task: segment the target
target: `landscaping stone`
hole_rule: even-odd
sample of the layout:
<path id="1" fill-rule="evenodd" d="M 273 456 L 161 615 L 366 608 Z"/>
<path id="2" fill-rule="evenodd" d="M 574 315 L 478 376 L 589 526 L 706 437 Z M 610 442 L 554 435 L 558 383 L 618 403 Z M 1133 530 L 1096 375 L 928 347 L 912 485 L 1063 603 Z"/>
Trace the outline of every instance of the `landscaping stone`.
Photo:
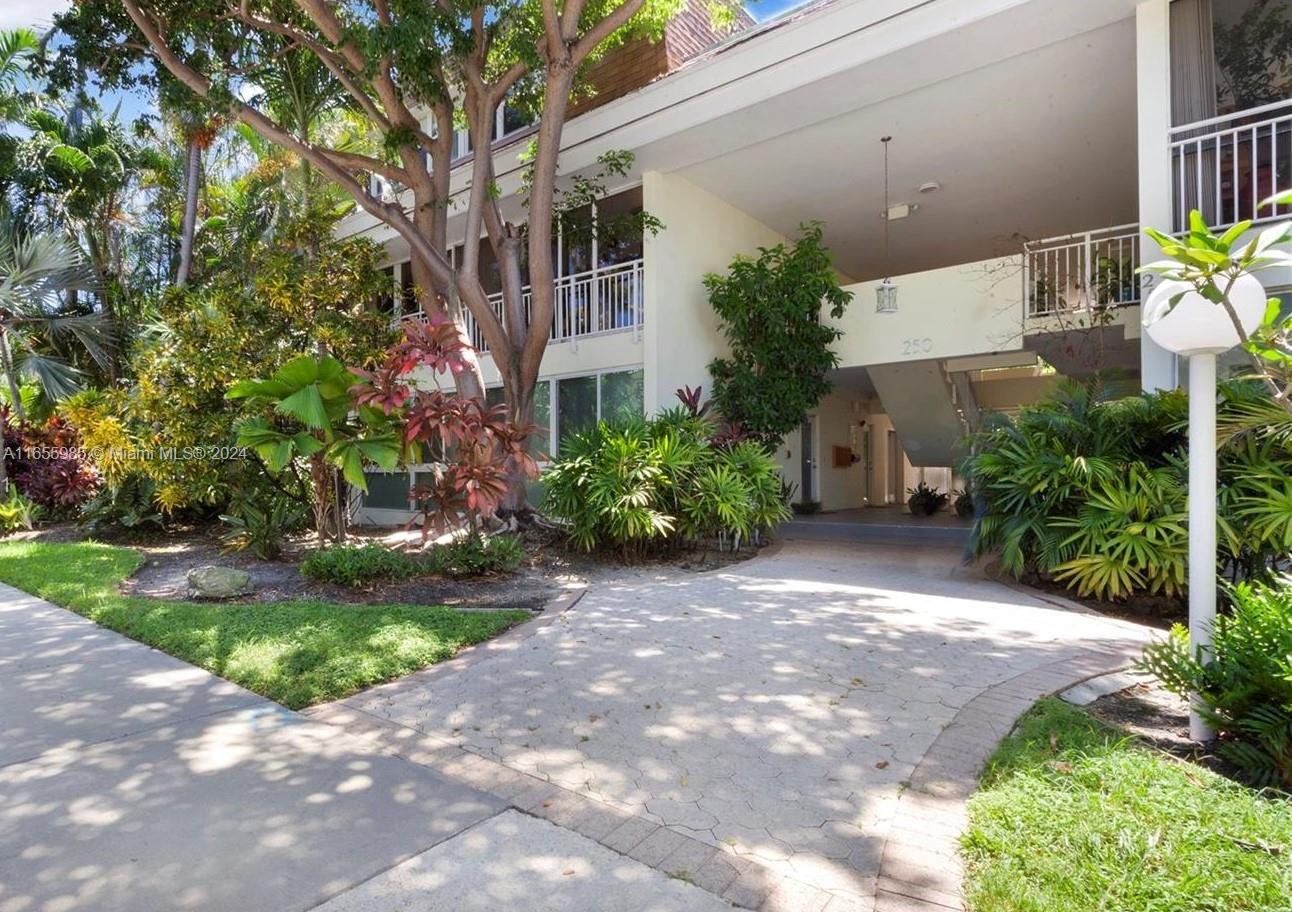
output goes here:
<path id="1" fill-rule="evenodd" d="M 186 576 L 189 586 L 189 597 L 216 600 L 233 598 L 251 594 L 255 588 L 249 572 L 233 568 L 210 565 L 191 569 Z"/>

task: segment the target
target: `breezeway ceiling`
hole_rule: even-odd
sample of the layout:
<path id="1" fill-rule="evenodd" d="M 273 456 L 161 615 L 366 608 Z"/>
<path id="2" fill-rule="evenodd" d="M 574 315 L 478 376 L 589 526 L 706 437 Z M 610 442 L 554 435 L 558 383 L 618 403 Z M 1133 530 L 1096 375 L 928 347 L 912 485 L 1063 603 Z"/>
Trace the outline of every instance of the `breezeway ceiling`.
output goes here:
<path id="1" fill-rule="evenodd" d="M 857 281 L 883 276 L 882 135 L 891 135 L 892 201 L 920 204 L 913 216 L 892 223 L 890 273 L 896 275 L 1017 252 L 1022 238 L 1037 238 L 1136 221 L 1137 205 L 1135 26 L 1131 18 L 1014 56 L 999 51 L 996 62 L 883 100 L 839 112 L 842 102 L 875 94 L 884 80 L 903 78 L 894 68 L 941 66 L 947 54 L 975 57 L 992 34 L 985 26 L 950 35 L 938 45 L 927 43 L 799 91 L 771 99 L 686 132 L 640 154 L 644 168 L 678 159 L 682 149 L 732 149 L 677 168 L 677 173 L 784 234 L 792 235 L 803 220 L 823 220 L 839 268 Z M 830 116 L 801 126 L 812 106 L 836 109 Z M 790 130 L 768 138 L 766 134 L 778 121 L 799 122 Z M 918 187 L 930 179 L 943 185 L 937 193 L 919 194 Z"/>

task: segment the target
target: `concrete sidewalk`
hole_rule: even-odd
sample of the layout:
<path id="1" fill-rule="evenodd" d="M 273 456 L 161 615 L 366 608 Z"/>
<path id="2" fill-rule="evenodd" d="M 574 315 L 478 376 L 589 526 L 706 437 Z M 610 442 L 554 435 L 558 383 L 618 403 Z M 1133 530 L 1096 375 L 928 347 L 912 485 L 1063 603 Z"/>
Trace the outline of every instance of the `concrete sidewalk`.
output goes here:
<path id="1" fill-rule="evenodd" d="M 116 910 L 306 910 L 329 902 L 328 909 L 502 908 L 517 889 L 546 899 L 551 908 L 601 908 L 583 903 L 587 897 L 611 897 L 617 909 L 726 909 L 715 897 L 613 853 L 578 835 L 513 811 L 502 801 L 378 749 L 373 742 L 303 716 L 62 609 L 0 584 L 0 909 L 112 912 Z"/>

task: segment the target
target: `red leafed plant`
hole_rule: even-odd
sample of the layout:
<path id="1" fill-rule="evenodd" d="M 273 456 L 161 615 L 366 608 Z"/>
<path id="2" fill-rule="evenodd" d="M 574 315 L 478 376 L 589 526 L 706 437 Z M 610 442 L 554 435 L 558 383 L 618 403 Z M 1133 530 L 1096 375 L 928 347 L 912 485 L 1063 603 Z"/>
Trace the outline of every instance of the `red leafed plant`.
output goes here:
<path id="1" fill-rule="evenodd" d="M 416 484 L 409 497 L 420 513 L 407 526 L 420 525 L 423 543 L 434 533 L 446 532 L 465 524 L 473 531 L 499 511 L 515 481 L 536 477 L 539 471 L 527 448 L 535 427 L 513 423 L 504 406 L 488 407 L 483 402 L 434 389 L 419 390 L 412 376 L 420 367 L 437 374 L 462 371 L 464 347 L 450 321 L 433 319 L 427 323 L 406 324 L 404 339 L 389 349 L 385 361 L 374 371 L 353 370 L 362 379 L 351 389 L 357 404 L 370 406 L 401 419 L 405 453 L 420 453 L 427 448 L 441 456 L 430 471 L 430 480 Z"/>
<path id="2" fill-rule="evenodd" d="M 14 423 L 7 406 L 0 408 L 0 420 L 3 424 L 4 454 L 7 476 L 20 492 L 44 508 L 55 517 L 70 515 L 97 490 L 100 481 L 89 462 L 81 457 L 75 430 L 61 417 L 53 416 L 43 423 Z"/>

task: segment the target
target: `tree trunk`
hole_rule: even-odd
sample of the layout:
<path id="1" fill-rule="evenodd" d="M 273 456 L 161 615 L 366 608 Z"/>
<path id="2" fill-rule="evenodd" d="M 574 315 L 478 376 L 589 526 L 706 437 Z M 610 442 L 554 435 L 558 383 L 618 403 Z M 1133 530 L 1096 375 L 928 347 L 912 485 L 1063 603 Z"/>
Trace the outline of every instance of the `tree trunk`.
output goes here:
<path id="1" fill-rule="evenodd" d="M 25 411 L 16 377 L 12 353 L 9 343 L 7 331 L 0 327 L 0 369 L 3 370 L 10 395 L 13 412 L 20 422 L 25 421 Z"/>
<path id="2" fill-rule="evenodd" d="M 184 286 L 187 282 L 191 272 L 196 225 L 200 173 L 201 151 L 197 138 L 194 136 L 189 138 L 186 153 L 185 182 L 185 199 L 181 233 L 180 261 L 176 278 L 176 286 Z"/>

